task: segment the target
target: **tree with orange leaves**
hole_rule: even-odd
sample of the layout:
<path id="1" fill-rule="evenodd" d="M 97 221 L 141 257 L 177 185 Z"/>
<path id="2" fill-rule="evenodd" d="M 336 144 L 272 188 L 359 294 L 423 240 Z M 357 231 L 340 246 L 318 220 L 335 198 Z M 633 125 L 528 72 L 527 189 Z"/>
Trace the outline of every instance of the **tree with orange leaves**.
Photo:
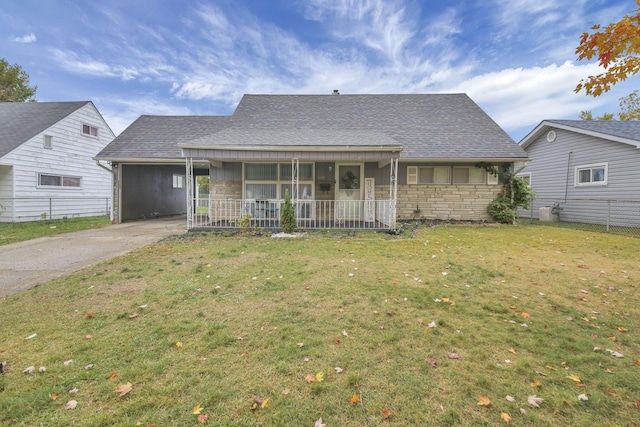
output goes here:
<path id="1" fill-rule="evenodd" d="M 596 57 L 600 66 L 606 69 L 603 73 L 581 80 L 574 90 L 578 92 L 584 89 L 588 95 L 596 97 L 610 90 L 613 85 L 626 79 L 630 76 L 640 72 L 640 0 L 635 0 L 639 7 L 631 15 L 626 15 L 619 21 L 603 28 L 599 25 L 592 26 L 593 33 L 586 32 L 582 34 L 579 46 L 575 49 L 579 60 L 590 60 Z"/>

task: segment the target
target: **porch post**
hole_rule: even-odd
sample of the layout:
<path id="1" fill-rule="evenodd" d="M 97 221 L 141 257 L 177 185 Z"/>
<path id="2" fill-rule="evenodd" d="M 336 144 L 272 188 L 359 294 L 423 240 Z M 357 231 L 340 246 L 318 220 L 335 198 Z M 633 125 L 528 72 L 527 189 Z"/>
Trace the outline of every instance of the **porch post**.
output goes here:
<path id="1" fill-rule="evenodd" d="M 299 160 L 296 158 L 292 158 L 292 181 L 291 200 L 296 212 L 296 222 L 299 215 L 298 209 L 299 181 L 298 171 L 299 167 Z"/>
<path id="2" fill-rule="evenodd" d="M 389 204 L 390 204 L 388 212 L 389 212 L 389 230 L 395 230 L 396 224 L 396 214 L 397 192 L 397 184 L 398 162 L 398 158 L 394 158 L 396 159 L 391 159 L 390 168 L 390 185 Z"/>
<path id="3" fill-rule="evenodd" d="M 186 179 L 185 179 L 187 203 L 187 229 L 189 230 L 193 228 L 194 224 L 194 220 L 193 197 L 193 161 L 191 157 L 187 157 L 186 160 Z"/>

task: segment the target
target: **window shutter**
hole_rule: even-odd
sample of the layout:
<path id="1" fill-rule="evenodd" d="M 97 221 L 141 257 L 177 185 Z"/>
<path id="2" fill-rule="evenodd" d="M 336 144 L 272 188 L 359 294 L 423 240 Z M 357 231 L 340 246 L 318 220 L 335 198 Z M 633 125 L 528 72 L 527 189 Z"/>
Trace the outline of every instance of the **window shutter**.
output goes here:
<path id="1" fill-rule="evenodd" d="M 407 166 L 407 184 L 417 184 L 418 182 L 418 167 L 416 166 Z"/>

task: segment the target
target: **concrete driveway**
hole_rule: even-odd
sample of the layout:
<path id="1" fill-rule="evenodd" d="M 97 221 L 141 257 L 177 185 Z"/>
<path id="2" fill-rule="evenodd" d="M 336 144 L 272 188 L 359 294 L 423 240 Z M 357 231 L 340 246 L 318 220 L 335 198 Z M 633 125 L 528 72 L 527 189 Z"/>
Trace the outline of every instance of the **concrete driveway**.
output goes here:
<path id="1" fill-rule="evenodd" d="M 113 225 L 98 229 L 63 234 L 0 246 L 0 298 L 4 298 L 77 271 L 158 241 L 169 236 L 184 233 L 186 229 L 186 217 L 173 217 L 149 220 L 144 220 Z"/>

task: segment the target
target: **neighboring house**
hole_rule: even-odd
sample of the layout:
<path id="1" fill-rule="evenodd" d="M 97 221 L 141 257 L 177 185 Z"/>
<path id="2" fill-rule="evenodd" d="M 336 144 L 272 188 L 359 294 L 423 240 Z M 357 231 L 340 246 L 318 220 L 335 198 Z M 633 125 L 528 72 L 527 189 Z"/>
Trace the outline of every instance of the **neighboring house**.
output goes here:
<path id="1" fill-rule="evenodd" d="M 147 216 L 187 213 L 188 228 L 239 226 L 243 219 L 251 225 L 277 227 L 281 203 L 288 190 L 297 209 L 298 228 L 393 228 L 397 219 L 468 220 L 490 220 L 486 207 L 502 189 L 496 178 L 478 164 L 510 164 L 528 159 L 526 153 L 476 104 L 465 94 L 335 95 L 245 95 L 231 117 L 173 117 L 141 116 L 95 158 L 111 164 L 116 180 L 114 199 L 114 217 L 121 221 Z M 195 194 L 195 176 L 208 176 L 210 189 L 208 197 Z M 145 198 L 151 191 L 156 197 Z"/>
<path id="2" fill-rule="evenodd" d="M 520 212 L 521 216 L 538 218 L 540 209 L 556 205 L 560 221 L 640 227 L 640 121 L 630 121 L 544 120 L 519 143 L 532 160 L 519 174 L 529 180 L 531 186 L 537 194 L 531 211 Z"/>
<path id="3" fill-rule="evenodd" d="M 0 222 L 17 222 L 66 217 L 108 215 L 111 210 L 111 174 L 97 165 L 93 157 L 116 137 L 91 101 L 72 102 L 34 102 L 20 103 L 0 102 Z"/>

